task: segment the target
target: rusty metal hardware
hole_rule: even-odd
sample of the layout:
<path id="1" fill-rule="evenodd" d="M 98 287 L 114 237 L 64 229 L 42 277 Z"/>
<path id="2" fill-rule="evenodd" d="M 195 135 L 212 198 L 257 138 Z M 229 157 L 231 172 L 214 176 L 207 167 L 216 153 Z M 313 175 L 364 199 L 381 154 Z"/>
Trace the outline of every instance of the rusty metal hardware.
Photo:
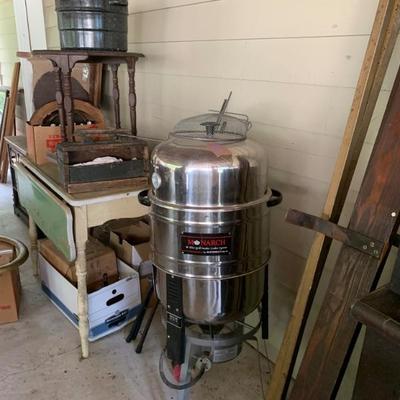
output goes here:
<path id="1" fill-rule="evenodd" d="M 336 224 L 322 218 L 318 217 L 293 209 L 289 209 L 286 217 L 286 221 L 292 224 L 296 225 L 319 232 L 331 238 L 339 241 L 348 246 L 358 250 L 371 256 L 378 259 L 380 258 L 385 245 L 384 243 L 380 241 Z"/>

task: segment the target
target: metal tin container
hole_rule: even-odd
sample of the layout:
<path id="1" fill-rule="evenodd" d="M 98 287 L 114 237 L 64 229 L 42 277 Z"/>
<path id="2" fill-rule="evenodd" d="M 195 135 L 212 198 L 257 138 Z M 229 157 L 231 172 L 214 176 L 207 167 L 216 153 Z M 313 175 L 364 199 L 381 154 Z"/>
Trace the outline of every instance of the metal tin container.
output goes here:
<path id="1" fill-rule="evenodd" d="M 270 256 L 269 241 L 269 208 L 276 200 L 268 185 L 267 170 L 267 156 L 264 147 L 245 137 L 251 125 L 247 119 L 224 115 L 209 113 L 182 121 L 176 127 L 169 140 L 157 146 L 152 154 L 152 191 L 150 195 L 152 230 L 152 253 L 157 293 L 163 305 L 166 306 L 166 274 L 181 277 L 183 290 L 183 312 L 187 320 L 200 324 L 222 324 L 242 318 L 253 311 L 261 301 L 264 289 L 264 274 Z"/>
<path id="2" fill-rule="evenodd" d="M 127 0 L 56 0 L 56 7 L 58 18 L 58 24 L 60 35 L 61 49 L 81 49 L 102 50 L 127 51 L 128 11 L 128 4 Z"/>

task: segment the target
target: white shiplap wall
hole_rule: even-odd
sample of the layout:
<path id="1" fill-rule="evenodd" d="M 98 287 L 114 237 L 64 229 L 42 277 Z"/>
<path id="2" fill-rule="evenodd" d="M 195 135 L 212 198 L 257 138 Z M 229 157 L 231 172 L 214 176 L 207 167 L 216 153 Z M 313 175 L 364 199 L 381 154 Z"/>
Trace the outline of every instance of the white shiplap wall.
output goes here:
<path id="1" fill-rule="evenodd" d="M 287 208 L 292 207 L 316 214 L 321 212 L 354 92 L 355 87 L 374 18 L 378 0 L 280 0 L 211 0 L 207 1 L 183 0 L 129 0 L 129 50 L 143 52 L 146 58 L 137 65 L 138 121 L 139 135 L 165 138 L 178 120 L 219 106 L 230 90 L 234 91 L 229 110 L 248 114 L 253 123 L 252 136 L 265 145 L 269 152 L 271 185 L 284 193 L 284 203 L 272 212 L 271 243 L 273 255 L 271 265 L 271 326 L 270 355 L 275 358 L 288 320 L 297 287 L 313 236 L 311 232 L 286 224 L 283 219 Z M 346 221 L 351 211 L 400 60 L 400 49 L 397 45 L 383 86 L 342 220 Z M 44 0 L 47 40 L 49 48 L 57 48 L 59 44 L 54 0 Z M 339 246 L 335 245 L 329 260 L 321 287 L 322 293 Z M 129 123 L 126 101 L 122 106 L 124 123 Z M 125 84 L 122 88 L 121 98 L 127 97 Z M 126 71 L 121 69 L 120 80 L 126 79 Z M 105 92 L 110 95 L 110 86 Z"/>
<path id="2" fill-rule="evenodd" d="M 10 86 L 13 68 L 14 64 L 17 60 L 16 55 L 17 47 L 17 41 L 15 21 L 14 17 L 13 0 L 0 0 L 0 75 L 1 73 L 0 85 Z"/>

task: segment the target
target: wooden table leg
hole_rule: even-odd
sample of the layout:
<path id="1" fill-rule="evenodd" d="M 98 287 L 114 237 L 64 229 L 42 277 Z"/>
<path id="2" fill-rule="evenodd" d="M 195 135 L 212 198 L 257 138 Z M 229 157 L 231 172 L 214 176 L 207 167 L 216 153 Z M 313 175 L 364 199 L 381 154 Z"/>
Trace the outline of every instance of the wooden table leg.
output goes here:
<path id="1" fill-rule="evenodd" d="M 112 96 L 113 96 L 114 109 L 114 113 L 115 125 L 116 129 L 120 129 L 121 127 L 120 114 L 120 96 L 118 80 L 118 74 L 119 64 L 112 64 L 111 66 L 113 86 Z"/>
<path id="2" fill-rule="evenodd" d="M 29 216 L 29 227 L 30 249 L 30 254 L 32 263 L 33 275 L 36 276 L 38 275 L 38 242 L 37 237 L 38 239 L 36 223 L 30 215 Z"/>
<path id="3" fill-rule="evenodd" d="M 87 273 L 86 264 L 86 256 L 85 252 L 87 239 L 88 239 L 87 224 L 87 217 L 86 206 L 74 208 L 75 216 L 74 214 L 75 224 L 75 236 L 77 255 L 75 263 L 78 288 L 78 300 L 79 331 L 81 343 L 81 350 L 82 358 L 88 358 L 89 354 L 89 346 L 88 337 L 89 333 L 88 310 L 88 304 L 86 280 Z"/>
<path id="4" fill-rule="evenodd" d="M 52 60 L 54 75 L 55 73 L 55 86 L 56 94 L 55 96 L 57 104 L 59 116 L 61 135 L 64 142 L 66 138 L 65 117 L 65 112 L 63 104 L 64 99 L 62 85 L 62 81 L 61 70 L 59 66 L 53 61 Z"/>
<path id="5" fill-rule="evenodd" d="M 136 104 L 137 102 L 135 84 L 135 70 L 136 58 L 129 58 L 127 61 L 128 72 L 129 84 L 129 106 L 130 110 L 131 130 L 133 135 L 137 136 L 136 111 Z"/>
<path id="6" fill-rule="evenodd" d="M 63 77 L 62 82 L 63 80 L 63 103 L 65 112 L 66 122 L 66 136 L 68 141 L 73 141 L 74 127 L 74 111 L 73 107 L 72 88 L 71 75 L 72 67 L 70 67 L 69 62 L 64 62 L 61 68 L 62 73 Z"/>

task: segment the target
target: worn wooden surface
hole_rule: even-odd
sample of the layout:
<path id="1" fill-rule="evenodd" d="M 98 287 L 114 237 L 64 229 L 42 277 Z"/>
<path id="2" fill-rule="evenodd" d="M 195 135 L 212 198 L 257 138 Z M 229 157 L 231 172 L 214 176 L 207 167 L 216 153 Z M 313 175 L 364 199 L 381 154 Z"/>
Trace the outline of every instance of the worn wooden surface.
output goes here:
<path id="1" fill-rule="evenodd" d="M 136 178 L 115 179 L 106 181 L 94 182 L 68 183 L 66 188 L 67 192 L 72 194 L 79 193 L 96 192 L 98 190 L 104 190 L 117 188 L 121 190 L 133 190 L 142 189 L 146 187 L 148 183 L 148 177 L 138 177 Z"/>
<path id="2" fill-rule="evenodd" d="M 351 312 L 355 319 L 367 326 L 376 330 L 387 340 L 400 344 L 400 295 L 392 291 L 389 285 L 385 285 L 357 301 L 352 307 Z"/>
<path id="3" fill-rule="evenodd" d="M 370 294 L 356 302 L 352 309 L 352 314 L 357 320 L 366 325 L 366 335 L 363 346 L 355 385 L 353 395 L 353 400 L 365 400 L 374 399 L 397 400 L 400 398 L 400 295 L 393 292 L 386 286 Z"/>
<path id="4" fill-rule="evenodd" d="M 3 150 L 6 146 L 6 140 L 7 138 L 5 134 L 5 123 L 7 112 L 9 105 L 9 91 L 6 91 L 6 94 L 4 106 L 2 119 L 0 127 L 0 172 L 3 162 L 4 162 L 3 157 L 5 157 L 5 153 Z"/>
<path id="5" fill-rule="evenodd" d="M 120 130 L 121 126 L 120 113 L 120 94 L 118 80 L 118 72 L 119 66 L 117 63 L 116 65 L 112 65 L 110 66 L 112 74 L 112 79 L 113 85 L 112 94 L 114 106 L 114 112 L 115 128 Z"/>
<path id="6" fill-rule="evenodd" d="M 365 55 L 341 145 L 323 211 L 322 217 L 334 222 L 338 222 L 344 203 L 373 113 L 393 49 L 396 41 L 399 25 L 399 0 L 380 0 L 367 49 Z M 309 253 L 303 275 L 299 286 L 288 327 L 281 346 L 267 395 L 268 400 L 276 400 L 286 396 L 309 313 L 316 290 L 331 244 L 331 239 L 317 232 Z"/>
<path id="7" fill-rule="evenodd" d="M 80 142 L 62 143 L 57 147 L 57 157 L 60 162 L 69 165 L 90 161 L 97 157 L 110 156 L 120 158 L 124 160 L 131 160 L 134 158 L 142 160 L 146 160 L 147 153 L 145 150 L 147 146 L 145 141 L 129 136 L 124 136 L 118 137 L 117 134 L 114 140 L 112 134 L 108 140 L 92 141 L 85 143 Z M 88 139 L 90 139 L 90 135 L 88 135 Z"/>
<path id="8" fill-rule="evenodd" d="M 118 67 L 122 62 L 127 64 L 129 80 L 129 101 L 131 124 L 131 131 L 134 136 L 137 132 L 136 123 L 136 99 L 135 76 L 135 66 L 138 59 L 145 56 L 140 53 L 116 52 L 112 51 L 58 50 L 35 50 L 31 52 L 17 52 L 17 56 L 24 58 L 36 57 L 49 60 L 52 64 L 55 72 L 60 78 L 55 88 L 57 102 L 61 124 L 61 130 L 63 138 L 70 142 L 73 141 L 74 127 L 73 119 L 74 109 L 74 103 L 72 94 L 71 79 L 71 74 L 72 70 L 77 63 L 99 63 L 111 65 L 113 70 L 113 81 L 114 87 L 113 92 L 115 101 L 117 94 L 117 100 L 115 103 L 115 112 L 119 114 L 115 117 L 117 128 L 120 126 L 119 103 L 119 92 L 117 74 Z"/>
<path id="9" fill-rule="evenodd" d="M 345 245 L 341 249 L 330 280 L 325 297 L 316 321 L 291 394 L 291 399 L 330 399 L 336 395 L 343 374 L 359 331 L 359 325 L 350 314 L 350 309 L 355 300 L 366 295 L 376 284 L 390 248 L 390 238 L 398 228 L 400 204 L 400 192 L 398 188 L 400 180 L 400 142 L 398 138 L 398 127 L 400 123 L 400 71 L 396 78 L 388 104 L 350 221 L 348 228 L 385 243 L 385 248 L 379 260 Z"/>
<path id="10" fill-rule="evenodd" d="M 15 112 L 17 100 L 19 79 L 20 71 L 20 61 L 14 64 L 12 80 L 9 97 L 7 102 L 7 106 L 6 111 L 3 117 L 5 119 L 4 123 L 4 127 L 3 140 L 1 141 L 0 154 L 0 182 L 5 184 L 7 180 L 8 164 L 8 154 L 6 146 L 4 141 L 4 137 L 11 136 L 15 133 Z"/>
<path id="11" fill-rule="evenodd" d="M 103 70 L 103 65 L 100 63 L 96 64 L 90 64 L 90 97 L 92 104 L 96 107 L 101 107 L 102 86 Z"/>
<path id="12" fill-rule="evenodd" d="M 148 188 L 148 183 L 144 184 L 141 188 L 125 188 L 117 187 L 111 188 L 97 187 L 93 190 L 89 192 L 73 193 L 68 193 L 65 189 L 60 181 L 59 173 L 57 164 L 53 163 L 49 163 L 38 166 L 31 162 L 27 158 L 23 157 L 20 161 L 31 172 L 62 199 L 68 204 L 72 206 L 88 205 L 93 204 L 102 204 L 123 198 L 130 197 L 137 197 L 138 191 Z M 145 214 L 146 210 L 142 213 Z M 147 207 L 141 207 L 144 209 Z"/>
<path id="13" fill-rule="evenodd" d="M 89 335 L 88 306 L 87 288 L 86 279 L 87 274 L 86 257 L 85 251 L 88 238 L 87 209 L 86 205 L 74 208 L 74 231 L 76 243 L 76 248 L 77 254 L 75 264 L 77 278 L 78 300 L 79 333 L 81 342 L 81 355 L 83 359 L 89 357 L 89 343 L 88 339 Z"/>
<path id="14" fill-rule="evenodd" d="M 400 344 L 387 341 L 378 333 L 375 330 L 367 328 L 363 350 L 361 356 L 356 382 L 353 394 L 352 400 L 373 400 L 377 399 L 388 400 L 398 400 L 400 397 Z"/>
<path id="15" fill-rule="evenodd" d="M 97 128 L 105 128 L 105 120 L 103 112 L 98 108 L 87 102 L 75 98 L 74 103 L 74 110 L 92 122 L 95 123 Z M 53 102 L 48 103 L 36 110 L 32 115 L 30 120 L 30 124 L 34 126 L 38 125 L 42 125 L 46 118 L 58 110 L 58 105 L 56 101 L 51 101 Z"/>
<path id="16" fill-rule="evenodd" d="M 70 193 L 77 193 L 80 191 L 94 191 L 98 188 L 127 187 L 138 187 L 143 184 L 144 180 L 147 181 L 148 161 L 147 157 L 148 155 L 146 142 L 131 136 L 117 136 L 113 140 L 111 135 L 108 141 L 98 141 L 86 143 L 65 142 L 57 145 L 57 161 L 60 173 L 60 179 L 66 189 Z M 100 157 L 106 156 L 115 157 L 123 161 L 103 164 L 85 165 L 77 165 L 75 164 L 88 162 Z"/>
<path id="17" fill-rule="evenodd" d="M 116 51 L 105 51 L 71 50 L 34 50 L 31 52 L 17 51 L 17 57 L 26 58 L 37 57 L 46 59 L 50 58 L 68 56 L 73 57 L 73 60 L 76 60 L 87 63 L 119 64 L 123 63 L 129 58 L 141 58 L 145 56 L 140 53 Z"/>

